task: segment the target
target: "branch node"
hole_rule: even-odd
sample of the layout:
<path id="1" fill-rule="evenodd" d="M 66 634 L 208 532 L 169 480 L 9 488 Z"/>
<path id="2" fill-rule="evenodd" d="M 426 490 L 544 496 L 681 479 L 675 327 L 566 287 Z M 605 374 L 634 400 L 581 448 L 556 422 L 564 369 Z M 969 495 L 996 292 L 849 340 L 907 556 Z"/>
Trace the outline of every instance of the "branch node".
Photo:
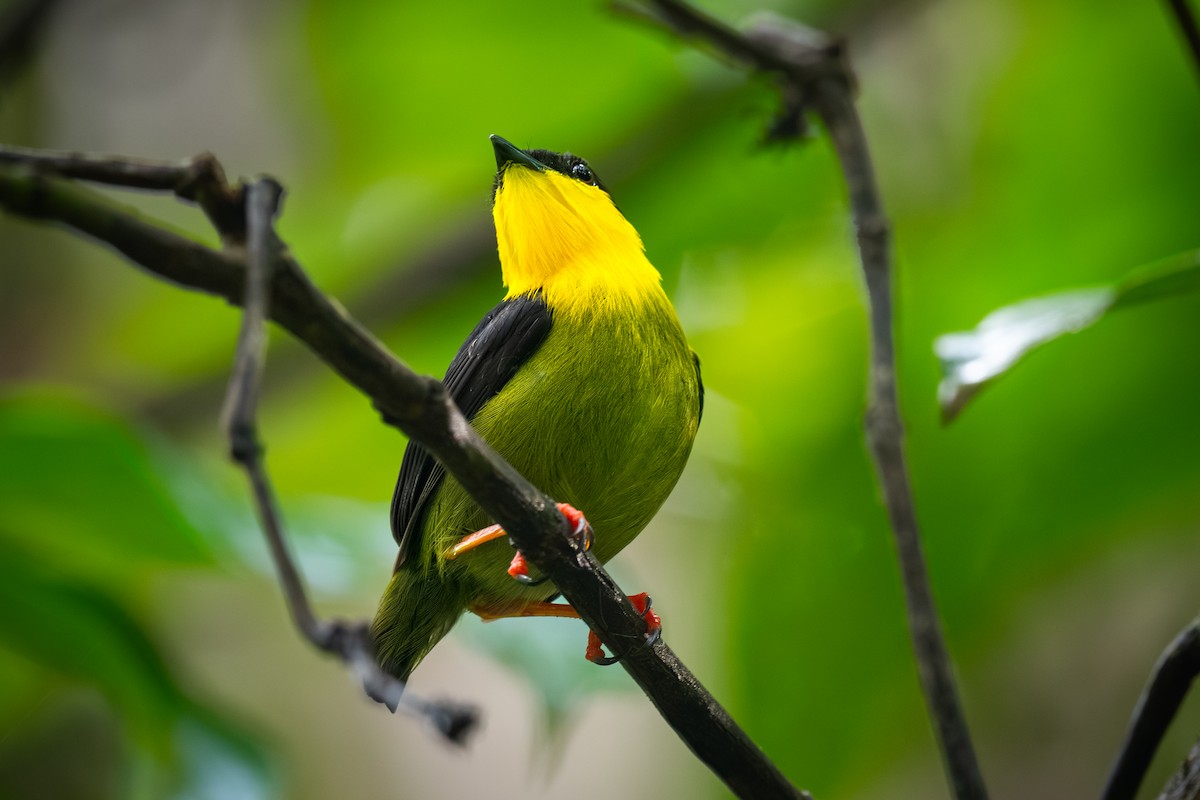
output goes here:
<path id="1" fill-rule="evenodd" d="M 214 154 L 207 150 L 189 159 L 175 186 L 174 191 L 179 198 L 195 201 L 199 192 L 206 189 L 229 190 L 229 186 L 222 166 Z"/>
<path id="2" fill-rule="evenodd" d="M 240 464 L 247 465 L 259 462 L 263 455 L 264 449 L 258 438 L 256 426 L 247 420 L 234 418 L 227 425 L 227 433 L 229 440 L 229 452 L 231 459 Z"/>
<path id="3" fill-rule="evenodd" d="M 781 62 L 791 68 L 792 76 L 800 82 L 805 83 L 823 77 L 836 77 L 846 80 L 849 85 L 853 84 L 852 74 L 846 54 L 845 38 L 804 25 L 796 21 L 771 12 L 760 12 L 749 19 L 744 30 L 744 36 L 748 41 L 765 49 Z"/>

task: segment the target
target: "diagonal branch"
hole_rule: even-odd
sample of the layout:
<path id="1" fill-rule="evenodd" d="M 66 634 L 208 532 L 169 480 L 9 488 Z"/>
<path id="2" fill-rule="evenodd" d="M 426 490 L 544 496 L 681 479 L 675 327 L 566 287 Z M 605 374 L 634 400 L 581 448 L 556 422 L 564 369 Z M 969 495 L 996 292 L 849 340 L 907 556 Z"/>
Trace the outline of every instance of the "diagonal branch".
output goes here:
<path id="1" fill-rule="evenodd" d="M 1196 619 L 1167 646 L 1156 665 L 1150 681 L 1144 690 L 1133 712 L 1129 728 L 1102 795 L 1102 800 L 1131 800 L 1135 797 L 1156 752 L 1171 723 L 1200 671 L 1200 619 Z"/>
<path id="2" fill-rule="evenodd" d="M 458 410 L 439 381 L 415 373 L 398 360 L 330 298 L 317 290 L 284 247 L 272 250 L 268 315 L 298 338 L 345 379 L 369 397 L 384 419 L 427 447 L 495 521 L 502 525 L 525 556 L 545 573 L 616 656 L 688 747 L 740 797 L 749 798 L 807 798 L 790 784 L 660 638 L 652 647 L 644 646 L 645 621 L 589 551 L 580 553 L 553 501 L 531 485 L 485 443 Z M 219 252 L 169 232 L 64 178 L 43 175 L 36 154 L 25 151 L 16 159 L 0 148 L 0 208 L 21 217 L 58 222 L 107 244 L 153 274 L 180 285 L 220 296 L 236 304 L 247 304 L 247 267 L 244 250 L 236 245 Z M 226 220 L 228 209 L 240 206 L 240 191 L 208 193 L 219 219 Z M 71 172 L 71 159 L 52 155 L 51 176 Z M 113 173 L 129 162 L 113 158 Z M 296 620 L 304 627 L 303 613 Z"/>
<path id="3" fill-rule="evenodd" d="M 983 800 L 987 795 L 956 685 L 952 664 L 943 636 L 923 554 L 903 445 L 903 428 L 897 401 L 891 282 L 892 266 L 889 228 L 877 186 L 865 135 L 853 98 L 854 83 L 841 43 L 778 17 L 763 21 L 745 35 L 677 0 L 652 0 L 652 9 L 641 9 L 677 36 L 698 39 L 734 61 L 780 79 L 784 107 L 770 134 L 775 138 L 803 131 L 803 114 L 810 108 L 823 120 L 839 158 L 846 181 L 870 307 L 871 348 L 870 395 L 866 421 L 866 436 L 883 492 L 902 572 L 910 632 L 921 682 L 954 794 L 960 800 Z"/>

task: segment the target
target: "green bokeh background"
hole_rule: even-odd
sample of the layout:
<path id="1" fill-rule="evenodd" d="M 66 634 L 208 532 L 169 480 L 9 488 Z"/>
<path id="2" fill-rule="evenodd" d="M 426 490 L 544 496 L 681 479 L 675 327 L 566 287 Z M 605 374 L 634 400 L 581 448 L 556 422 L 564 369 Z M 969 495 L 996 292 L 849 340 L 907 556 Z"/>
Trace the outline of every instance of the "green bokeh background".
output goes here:
<path id="1" fill-rule="evenodd" d="M 652 590 L 671 644 L 792 780 L 823 798 L 947 796 L 907 644 L 897 566 L 861 436 L 867 324 L 840 176 L 823 137 L 784 150 L 759 145 L 776 104 L 771 87 L 591 3 L 461 4 L 101 0 L 61 3 L 27 65 L 0 78 L 0 142 L 172 158 L 212 149 L 232 174 L 272 173 L 290 190 L 279 229 L 308 271 L 414 368 L 439 375 L 467 331 L 501 294 L 487 203 L 493 165 L 487 134 L 587 156 L 643 237 L 704 365 L 707 411 L 689 470 L 653 526 L 611 566 L 629 591 Z M 949 429 L 938 425 L 933 339 L 1031 294 L 1116 281 L 1136 266 L 1200 244 L 1200 84 L 1162 3 L 1115 0 L 798 3 L 725 0 L 704 6 L 734 21 L 766 6 L 850 37 L 866 124 L 896 236 L 899 376 L 915 492 L 932 576 L 984 767 L 997 797 L 1079 797 L 1097 793 L 1140 687 L 1163 646 L 1200 609 L 1200 298 L 1191 294 L 1136 308 L 1044 349 L 987 392 Z M 465 622 L 414 676 L 413 690 L 478 703 L 486 726 L 467 752 L 450 752 L 424 729 L 365 702 L 341 669 L 304 647 L 290 629 L 239 476 L 225 463 L 216 421 L 238 319 L 223 303 L 149 279 L 104 250 L 49 228 L 2 218 L 0 234 L 0 798 L 219 797 L 722 797 L 725 791 L 676 739 L 622 673 L 583 664 L 584 629 L 567 621 Z M 371 615 L 393 555 L 385 514 L 404 441 L 360 397 L 285 336 L 274 336 L 261 417 L 269 463 L 308 578 L 326 613 Z M 1200 731 L 1200 701 L 1191 700 L 1172 729 L 1146 790 L 1151 797 Z M 215 240 L 197 212 L 159 197 L 125 200 L 206 243 Z"/>

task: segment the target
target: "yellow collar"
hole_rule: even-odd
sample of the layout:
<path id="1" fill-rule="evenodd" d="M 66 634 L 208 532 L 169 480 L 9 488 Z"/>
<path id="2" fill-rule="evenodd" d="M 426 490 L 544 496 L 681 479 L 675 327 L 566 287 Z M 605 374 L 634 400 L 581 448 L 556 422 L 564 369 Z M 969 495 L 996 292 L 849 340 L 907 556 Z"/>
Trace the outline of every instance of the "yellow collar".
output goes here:
<path id="1" fill-rule="evenodd" d="M 639 235 L 602 189 L 567 177 L 550 169 L 542 172 L 511 164 L 505 171 L 493 208 L 503 278 L 509 297 L 541 291 L 543 298 L 556 313 L 584 305 L 640 305 L 648 299 L 662 297 L 660 273 L 647 261 Z"/>

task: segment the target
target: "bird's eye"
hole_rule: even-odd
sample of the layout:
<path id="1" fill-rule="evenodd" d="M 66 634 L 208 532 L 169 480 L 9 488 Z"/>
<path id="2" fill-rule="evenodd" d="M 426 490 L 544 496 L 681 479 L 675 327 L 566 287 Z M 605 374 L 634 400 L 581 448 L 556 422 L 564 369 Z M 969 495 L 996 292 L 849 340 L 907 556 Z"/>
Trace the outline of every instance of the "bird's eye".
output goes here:
<path id="1" fill-rule="evenodd" d="M 594 177 L 587 165 L 583 163 L 578 163 L 571 168 L 571 177 L 581 181 L 590 184 L 594 182 Z"/>

